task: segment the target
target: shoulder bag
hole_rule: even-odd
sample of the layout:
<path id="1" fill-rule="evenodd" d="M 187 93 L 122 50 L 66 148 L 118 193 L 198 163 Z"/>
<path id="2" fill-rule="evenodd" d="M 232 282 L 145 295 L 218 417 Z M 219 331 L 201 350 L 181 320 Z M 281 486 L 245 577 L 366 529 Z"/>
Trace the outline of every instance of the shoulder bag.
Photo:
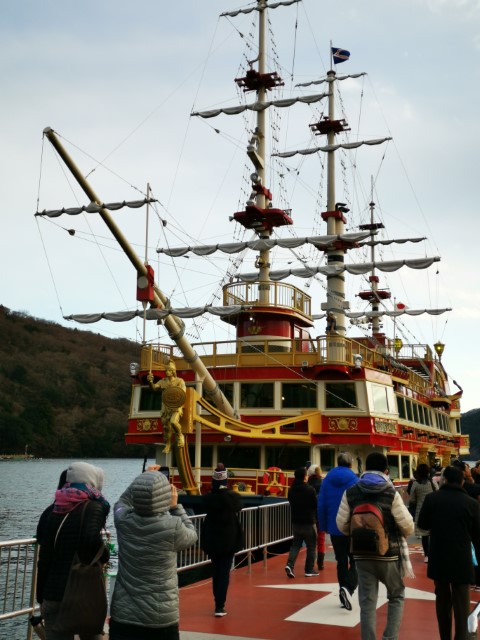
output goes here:
<path id="1" fill-rule="evenodd" d="M 78 557 L 78 548 L 74 555 L 65 590 L 56 619 L 53 630 L 59 632 L 83 635 L 89 635 L 102 634 L 107 612 L 107 605 L 106 588 L 102 565 L 100 561 L 104 548 L 103 542 L 90 564 L 83 564 Z M 85 510 L 88 502 L 83 505 L 80 527 L 81 532 Z"/>

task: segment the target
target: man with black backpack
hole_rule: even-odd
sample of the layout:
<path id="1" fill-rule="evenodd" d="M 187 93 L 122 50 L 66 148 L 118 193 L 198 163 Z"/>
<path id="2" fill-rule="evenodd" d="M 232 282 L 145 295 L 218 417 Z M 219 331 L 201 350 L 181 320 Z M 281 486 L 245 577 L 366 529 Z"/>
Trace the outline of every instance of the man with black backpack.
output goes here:
<path id="1" fill-rule="evenodd" d="M 401 560 L 402 537 L 407 537 L 413 532 L 414 526 L 412 517 L 388 476 L 388 464 L 386 456 L 377 451 L 368 455 L 366 459 L 366 471 L 362 474 L 358 483 L 350 488 L 343 494 L 336 520 L 339 530 L 351 537 L 351 551 L 356 562 L 360 611 L 361 633 L 362 640 L 376 640 L 376 609 L 379 581 L 386 586 L 388 602 L 387 621 L 381 640 L 397 640 L 403 612 L 405 587 L 402 579 Z"/>

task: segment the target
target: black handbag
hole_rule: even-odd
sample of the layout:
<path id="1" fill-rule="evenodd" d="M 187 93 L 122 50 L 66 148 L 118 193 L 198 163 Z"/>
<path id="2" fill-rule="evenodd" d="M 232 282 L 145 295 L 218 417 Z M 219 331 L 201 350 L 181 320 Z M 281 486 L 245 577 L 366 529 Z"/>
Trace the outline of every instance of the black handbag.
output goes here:
<path id="1" fill-rule="evenodd" d="M 83 564 L 80 560 L 76 551 L 73 559 L 64 593 L 56 619 L 53 630 L 59 632 L 83 635 L 89 635 L 102 634 L 107 614 L 107 604 L 106 587 L 103 569 L 100 559 L 104 550 L 103 542 L 96 555 L 89 564 Z M 81 525 L 87 504 L 85 503 L 82 513 Z"/>

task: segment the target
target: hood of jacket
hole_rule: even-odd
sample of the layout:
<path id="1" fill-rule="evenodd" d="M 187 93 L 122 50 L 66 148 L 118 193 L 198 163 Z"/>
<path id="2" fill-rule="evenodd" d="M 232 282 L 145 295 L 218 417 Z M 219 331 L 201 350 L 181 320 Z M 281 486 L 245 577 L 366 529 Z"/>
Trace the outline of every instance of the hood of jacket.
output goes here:
<path id="1" fill-rule="evenodd" d="M 71 463 L 67 469 L 66 476 L 66 482 L 71 483 L 87 484 L 93 487 L 99 491 L 101 491 L 103 487 L 104 476 L 104 472 L 101 468 L 85 462 L 77 462 Z"/>
<path id="2" fill-rule="evenodd" d="M 330 470 L 327 475 L 329 481 L 335 488 L 344 490 L 353 484 L 352 478 L 357 476 L 350 467 L 341 466 L 337 466 Z"/>
<path id="3" fill-rule="evenodd" d="M 156 515 L 166 512 L 170 509 L 172 496 L 171 487 L 169 482 L 165 475 L 157 471 L 148 471 L 141 474 L 135 478 L 131 485 L 132 502 L 134 511 L 139 515 L 145 517 Z"/>
<path id="4" fill-rule="evenodd" d="M 379 471 L 366 471 L 361 476 L 358 483 L 358 487 L 365 493 L 375 494 L 383 492 L 389 488 L 395 488 L 389 476 Z"/>

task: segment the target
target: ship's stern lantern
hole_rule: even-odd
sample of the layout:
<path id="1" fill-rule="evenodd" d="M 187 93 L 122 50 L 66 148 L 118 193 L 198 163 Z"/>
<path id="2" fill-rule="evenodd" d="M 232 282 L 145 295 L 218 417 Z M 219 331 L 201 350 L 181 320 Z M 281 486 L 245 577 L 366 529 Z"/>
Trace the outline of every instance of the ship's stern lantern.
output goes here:
<path id="1" fill-rule="evenodd" d="M 445 344 L 439 341 L 433 345 L 436 353 L 438 356 L 440 362 L 442 357 L 445 346 Z"/>

